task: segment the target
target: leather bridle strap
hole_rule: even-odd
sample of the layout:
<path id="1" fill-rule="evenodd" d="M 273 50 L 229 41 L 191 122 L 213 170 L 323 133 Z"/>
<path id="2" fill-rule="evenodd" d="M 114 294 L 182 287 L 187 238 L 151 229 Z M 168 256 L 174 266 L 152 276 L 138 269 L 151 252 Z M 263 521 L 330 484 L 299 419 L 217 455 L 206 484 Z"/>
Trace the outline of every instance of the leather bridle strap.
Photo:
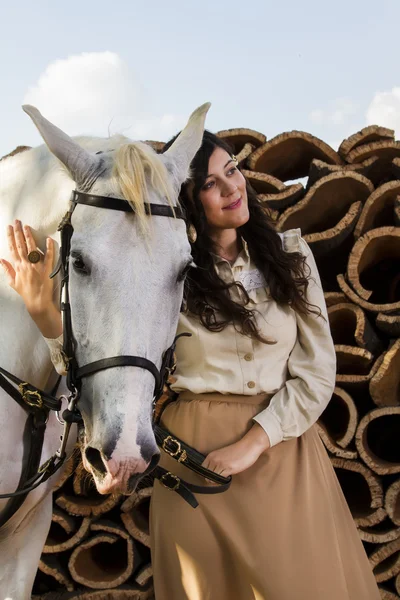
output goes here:
<path id="1" fill-rule="evenodd" d="M 133 366 L 145 369 L 151 372 L 155 379 L 156 383 L 156 388 L 159 389 L 161 382 L 161 376 L 156 366 L 149 360 L 143 357 L 126 355 L 128 356 L 121 355 L 114 357 L 98 360 L 76 370 L 76 377 L 79 379 L 95 373 L 102 370 L 122 366 Z"/>
<path id="2" fill-rule="evenodd" d="M 71 201 L 76 204 L 83 204 L 89 206 L 126 212 L 135 212 L 126 200 L 112 197 L 93 195 L 75 190 L 72 193 Z M 150 215 L 184 219 L 184 215 L 182 209 L 179 207 L 173 207 L 168 205 L 145 203 L 144 204 L 146 214 Z"/>

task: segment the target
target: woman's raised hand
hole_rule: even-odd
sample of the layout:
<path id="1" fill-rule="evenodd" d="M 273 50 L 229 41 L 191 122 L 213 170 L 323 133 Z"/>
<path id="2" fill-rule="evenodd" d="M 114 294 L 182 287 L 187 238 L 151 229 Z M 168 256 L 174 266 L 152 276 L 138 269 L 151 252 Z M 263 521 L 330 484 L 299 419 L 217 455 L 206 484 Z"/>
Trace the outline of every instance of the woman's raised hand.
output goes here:
<path id="1" fill-rule="evenodd" d="M 14 226 L 9 225 L 7 229 L 8 244 L 13 264 L 6 260 L 0 259 L 1 264 L 5 271 L 9 285 L 21 296 L 29 313 L 34 320 L 45 337 L 54 338 L 59 336 L 62 330 L 60 313 L 53 302 L 53 280 L 49 278 L 53 266 L 54 252 L 54 241 L 48 237 L 46 241 L 46 252 L 43 258 L 34 264 L 28 260 L 28 253 L 36 249 L 36 244 L 30 229 L 26 224 L 23 228 L 21 222 L 16 220 Z"/>

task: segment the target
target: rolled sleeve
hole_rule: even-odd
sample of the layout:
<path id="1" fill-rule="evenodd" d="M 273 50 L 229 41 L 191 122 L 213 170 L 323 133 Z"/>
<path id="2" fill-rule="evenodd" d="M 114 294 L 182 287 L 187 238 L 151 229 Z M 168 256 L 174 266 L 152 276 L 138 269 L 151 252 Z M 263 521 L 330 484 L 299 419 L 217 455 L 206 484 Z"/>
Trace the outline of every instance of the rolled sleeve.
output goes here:
<path id="1" fill-rule="evenodd" d="M 304 314 L 296 313 L 297 329 L 297 339 L 288 360 L 288 369 L 290 377 L 285 384 L 272 398 L 268 407 L 252 419 L 261 425 L 270 438 L 271 446 L 300 436 L 316 422 L 330 401 L 335 386 L 336 366 L 336 355 L 330 329 L 324 296 L 315 260 L 307 243 L 300 237 L 300 248 L 311 271 L 307 294 L 307 301 L 321 310 L 321 317 L 314 313 Z"/>
<path id="2" fill-rule="evenodd" d="M 53 339 L 43 337 L 50 351 L 51 360 L 57 372 L 61 375 L 66 376 L 66 366 L 63 355 L 62 351 L 63 345 L 63 333 L 57 338 Z"/>

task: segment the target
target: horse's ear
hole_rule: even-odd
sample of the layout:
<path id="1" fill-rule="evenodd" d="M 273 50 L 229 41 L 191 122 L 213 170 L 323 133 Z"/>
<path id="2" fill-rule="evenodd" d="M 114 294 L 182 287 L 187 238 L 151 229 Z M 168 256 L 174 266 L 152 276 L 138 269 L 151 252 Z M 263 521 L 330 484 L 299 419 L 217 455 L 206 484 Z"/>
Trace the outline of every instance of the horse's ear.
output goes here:
<path id="1" fill-rule="evenodd" d="M 202 142 L 203 137 L 205 118 L 212 103 L 205 103 L 195 110 L 191 115 L 186 126 L 168 150 L 163 155 L 170 164 L 174 175 L 175 183 L 179 189 L 183 182 L 188 178 L 189 174 L 190 165 L 196 153 L 200 147 Z"/>
<path id="2" fill-rule="evenodd" d="M 29 105 L 25 105 L 21 108 L 30 116 L 49 149 L 67 168 L 78 187 L 83 187 L 94 178 L 96 172 L 99 168 L 101 162 L 100 158 L 91 154 L 84 149 L 65 133 L 42 116 L 38 109 Z"/>

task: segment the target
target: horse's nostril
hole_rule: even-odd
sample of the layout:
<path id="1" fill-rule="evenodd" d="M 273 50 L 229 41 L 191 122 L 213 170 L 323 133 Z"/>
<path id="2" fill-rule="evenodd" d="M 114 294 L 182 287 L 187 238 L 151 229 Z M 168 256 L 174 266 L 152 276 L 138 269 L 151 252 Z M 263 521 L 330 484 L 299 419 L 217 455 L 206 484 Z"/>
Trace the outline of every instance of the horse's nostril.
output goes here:
<path id="1" fill-rule="evenodd" d="M 104 476 L 107 474 L 107 471 L 101 456 L 101 453 L 95 448 L 88 446 L 85 450 L 86 459 L 96 472 Z"/>

